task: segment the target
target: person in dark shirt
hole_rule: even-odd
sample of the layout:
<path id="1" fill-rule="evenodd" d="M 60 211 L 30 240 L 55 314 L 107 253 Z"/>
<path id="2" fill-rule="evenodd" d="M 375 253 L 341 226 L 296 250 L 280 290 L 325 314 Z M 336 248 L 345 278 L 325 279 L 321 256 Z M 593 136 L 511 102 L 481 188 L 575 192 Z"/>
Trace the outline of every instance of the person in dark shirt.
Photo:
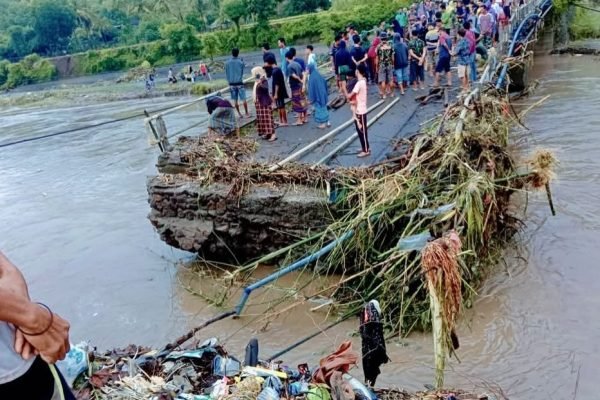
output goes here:
<path id="1" fill-rule="evenodd" d="M 337 51 L 335 56 L 336 66 L 336 72 L 339 77 L 341 93 L 347 96 L 347 91 L 346 84 L 348 77 L 354 75 L 353 69 L 354 63 L 350 54 L 346 47 L 346 42 L 340 41 L 339 47 Z"/>
<path id="2" fill-rule="evenodd" d="M 206 101 L 207 110 L 209 114 L 208 129 L 209 134 L 218 133 L 216 134 L 227 135 L 236 132 L 239 137 L 239 128 L 236 117 L 235 111 L 231 103 L 219 95 L 209 97 Z"/>
<path id="3" fill-rule="evenodd" d="M 271 91 L 276 108 L 279 114 L 279 126 L 288 126 L 287 114 L 285 106 L 285 101 L 288 97 L 285 81 L 285 77 L 282 70 L 277 66 L 274 60 L 270 60 L 268 66 L 271 70 L 272 78 L 272 87 Z"/>
<path id="4" fill-rule="evenodd" d="M 270 45 L 266 42 L 262 45 L 263 55 L 263 67 L 266 73 L 267 80 L 269 89 L 269 93 L 271 93 L 273 87 L 272 72 L 273 68 L 269 65 L 277 65 L 276 57 L 274 53 L 270 51 Z"/>
<path id="5" fill-rule="evenodd" d="M 330 50 L 331 61 L 332 67 L 332 71 L 334 72 L 336 81 L 336 87 L 337 85 L 339 91 L 341 92 L 341 87 L 336 62 L 336 55 L 340 45 L 340 43 L 342 40 L 342 36 L 340 35 L 336 35 L 333 43 Z"/>
<path id="6" fill-rule="evenodd" d="M 400 33 L 395 33 L 393 38 L 394 58 L 394 72 L 400 92 L 403 96 L 405 93 L 405 87 L 408 87 L 409 79 L 409 50 Z"/>
<path id="7" fill-rule="evenodd" d="M 447 82 L 447 86 L 451 86 L 452 77 L 451 72 L 450 62 L 451 58 L 452 42 L 447 30 L 443 27 L 440 31 L 440 34 L 438 48 L 438 52 L 439 56 L 438 61 L 435 72 L 436 72 L 434 87 L 438 87 L 439 85 L 440 77 L 442 73 L 446 73 Z"/>
<path id="8" fill-rule="evenodd" d="M 365 64 L 368 58 L 366 50 L 362 46 L 361 40 L 359 36 L 354 36 L 353 39 L 354 45 L 350 51 L 350 53 L 353 63 L 352 67 L 353 73 L 359 64 Z"/>
<path id="9" fill-rule="evenodd" d="M 293 57 L 293 61 L 297 62 L 299 64 L 303 71 L 307 70 L 306 69 L 306 64 L 303 58 L 301 57 L 297 57 L 297 52 L 295 48 L 293 47 L 291 47 L 289 51 L 290 51 Z"/>
<path id="10" fill-rule="evenodd" d="M 268 65 L 270 60 L 271 61 L 275 64 L 276 64 L 276 58 L 274 53 L 270 51 L 270 45 L 266 42 L 265 42 L 262 47 L 263 55 L 263 63 L 264 65 Z"/>

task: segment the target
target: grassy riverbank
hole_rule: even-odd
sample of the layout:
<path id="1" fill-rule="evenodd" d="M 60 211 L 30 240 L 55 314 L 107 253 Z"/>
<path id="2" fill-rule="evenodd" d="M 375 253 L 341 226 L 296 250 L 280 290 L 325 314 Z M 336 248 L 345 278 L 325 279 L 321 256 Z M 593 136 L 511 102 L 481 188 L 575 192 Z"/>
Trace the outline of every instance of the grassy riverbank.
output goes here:
<path id="1" fill-rule="evenodd" d="M 144 80 L 118 83 L 110 82 L 101 82 L 93 84 L 60 87 L 47 90 L 42 90 L 27 92 L 18 92 L 4 95 L 0 97 L 0 107 L 49 106 L 71 105 L 75 103 L 80 105 L 129 100 L 176 96 L 203 95 L 218 90 L 227 86 L 226 80 L 218 79 L 210 82 L 193 83 L 187 82 L 180 82 L 176 84 L 160 83 L 150 91 L 146 91 Z"/>

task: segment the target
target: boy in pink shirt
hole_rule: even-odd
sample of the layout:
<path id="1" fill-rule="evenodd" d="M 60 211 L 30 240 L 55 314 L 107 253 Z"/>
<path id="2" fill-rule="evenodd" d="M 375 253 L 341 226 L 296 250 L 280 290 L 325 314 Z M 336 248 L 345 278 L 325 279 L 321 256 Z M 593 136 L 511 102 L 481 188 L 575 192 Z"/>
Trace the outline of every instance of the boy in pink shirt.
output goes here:
<path id="1" fill-rule="evenodd" d="M 357 66 L 356 75 L 358 80 L 348 98 L 353 105 L 353 108 L 355 124 L 359 139 L 361 143 L 361 150 L 356 157 L 360 158 L 369 156 L 371 154 L 368 140 L 367 123 L 367 84 L 366 80 L 367 72 L 365 64 L 360 64 Z"/>

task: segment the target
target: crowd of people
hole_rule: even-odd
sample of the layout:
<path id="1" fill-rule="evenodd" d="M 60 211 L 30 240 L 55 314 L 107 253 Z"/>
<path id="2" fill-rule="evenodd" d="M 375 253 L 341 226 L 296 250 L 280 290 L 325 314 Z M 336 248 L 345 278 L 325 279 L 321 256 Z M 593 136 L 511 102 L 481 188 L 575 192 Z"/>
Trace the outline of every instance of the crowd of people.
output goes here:
<path id="1" fill-rule="evenodd" d="M 433 89 L 444 83 L 447 87 L 452 85 L 454 70 L 465 92 L 477 78 L 477 55 L 487 59 L 489 49 L 496 44 L 501 27 L 509 22 L 512 12 L 513 0 L 447 0 L 439 1 L 426 0 L 401 9 L 388 21 L 384 21 L 372 30 L 359 33 L 352 24 L 335 36 L 329 55 L 338 93 L 349 102 L 361 142 L 359 158 L 370 155 L 367 130 L 367 100 L 368 84 L 377 85 L 380 98 L 394 97 L 398 91 L 402 96 L 409 90 L 417 91 L 426 89 L 426 75 Z M 277 48 L 274 52 L 266 42 L 263 46 L 263 65 L 252 69 L 252 76 L 256 81 L 251 95 L 256 109 L 257 127 L 260 136 L 269 141 L 277 140 L 276 127 L 290 125 L 285 101 L 290 100 L 292 111 L 296 117 L 293 126 L 306 125 L 311 114 L 321 130 L 330 126 L 328 85 L 318 68 L 313 45 L 308 45 L 301 56 L 294 47 L 289 47 L 284 38 L 279 38 Z M 244 65 L 238 57 L 239 49 L 233 49 L 231 58 L 226 64 L 226 73 L 238 117 L 243 118 L 238 103 L 244 103 L 245 116 L 249 116 L 242 80 Z M 226 101 L 221 105 L 228 110 L 225 116 L 228 120 L 235 120 L 233 105 L 226 106 Z M 215 122 L 211 128 L 216 129 L 219 124 Z M 227 134 L 236 129 L 226 129 Z"/>
<path id="2" fill-rule="evenodd" d="M 167 79 L 168 83 L 174 84 L 178 82 L 178 80 L 183 81 L 191 82 L 193 83 L 200 79 L 207 81 L 211 81 L 212 79 L 210 72 L 209 66 L 204 62 L 200 62 L 196 71 L 191 64 L 186 67 L 184 71 L 181 71 L 177 76 L 174 72 L 172 68 L 169 68 Z"/>

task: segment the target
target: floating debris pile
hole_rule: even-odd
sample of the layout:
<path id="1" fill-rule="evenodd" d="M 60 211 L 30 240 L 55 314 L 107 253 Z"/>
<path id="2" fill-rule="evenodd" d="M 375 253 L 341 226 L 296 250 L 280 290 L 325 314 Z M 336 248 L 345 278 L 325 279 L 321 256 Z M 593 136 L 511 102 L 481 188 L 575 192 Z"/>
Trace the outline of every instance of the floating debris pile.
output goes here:
<path id="1" fill-rule="evenodd" d="M 266 363 L 257 359 L 258 343 L 253 340 L 249 344 L 245 359 L 243 363 L 229 353 L 213 338 L 194 349 L 161 352 L 134 346 L 101 354 L 97 352 L 90 353 L 88 367 L 75 383 L 75 392 L 77 400 L 118 400 L 133 399 L 156 400 L 256 400 L 302 399 L 311 400 L 337 399 L 342 400 L 360 399 L 365 400 L 476 400 L 482 397 L 464 391 L 452 390 L 443 390 L 412 393 L 399 389 L 370 389 L 348 373 L 358 355 L 353 351 L 350 342 L 345 342 L 332 354 L 322 359 L 317 367 L 311 368 L 306 364 L 291 368 L 281 363 Z"/>

